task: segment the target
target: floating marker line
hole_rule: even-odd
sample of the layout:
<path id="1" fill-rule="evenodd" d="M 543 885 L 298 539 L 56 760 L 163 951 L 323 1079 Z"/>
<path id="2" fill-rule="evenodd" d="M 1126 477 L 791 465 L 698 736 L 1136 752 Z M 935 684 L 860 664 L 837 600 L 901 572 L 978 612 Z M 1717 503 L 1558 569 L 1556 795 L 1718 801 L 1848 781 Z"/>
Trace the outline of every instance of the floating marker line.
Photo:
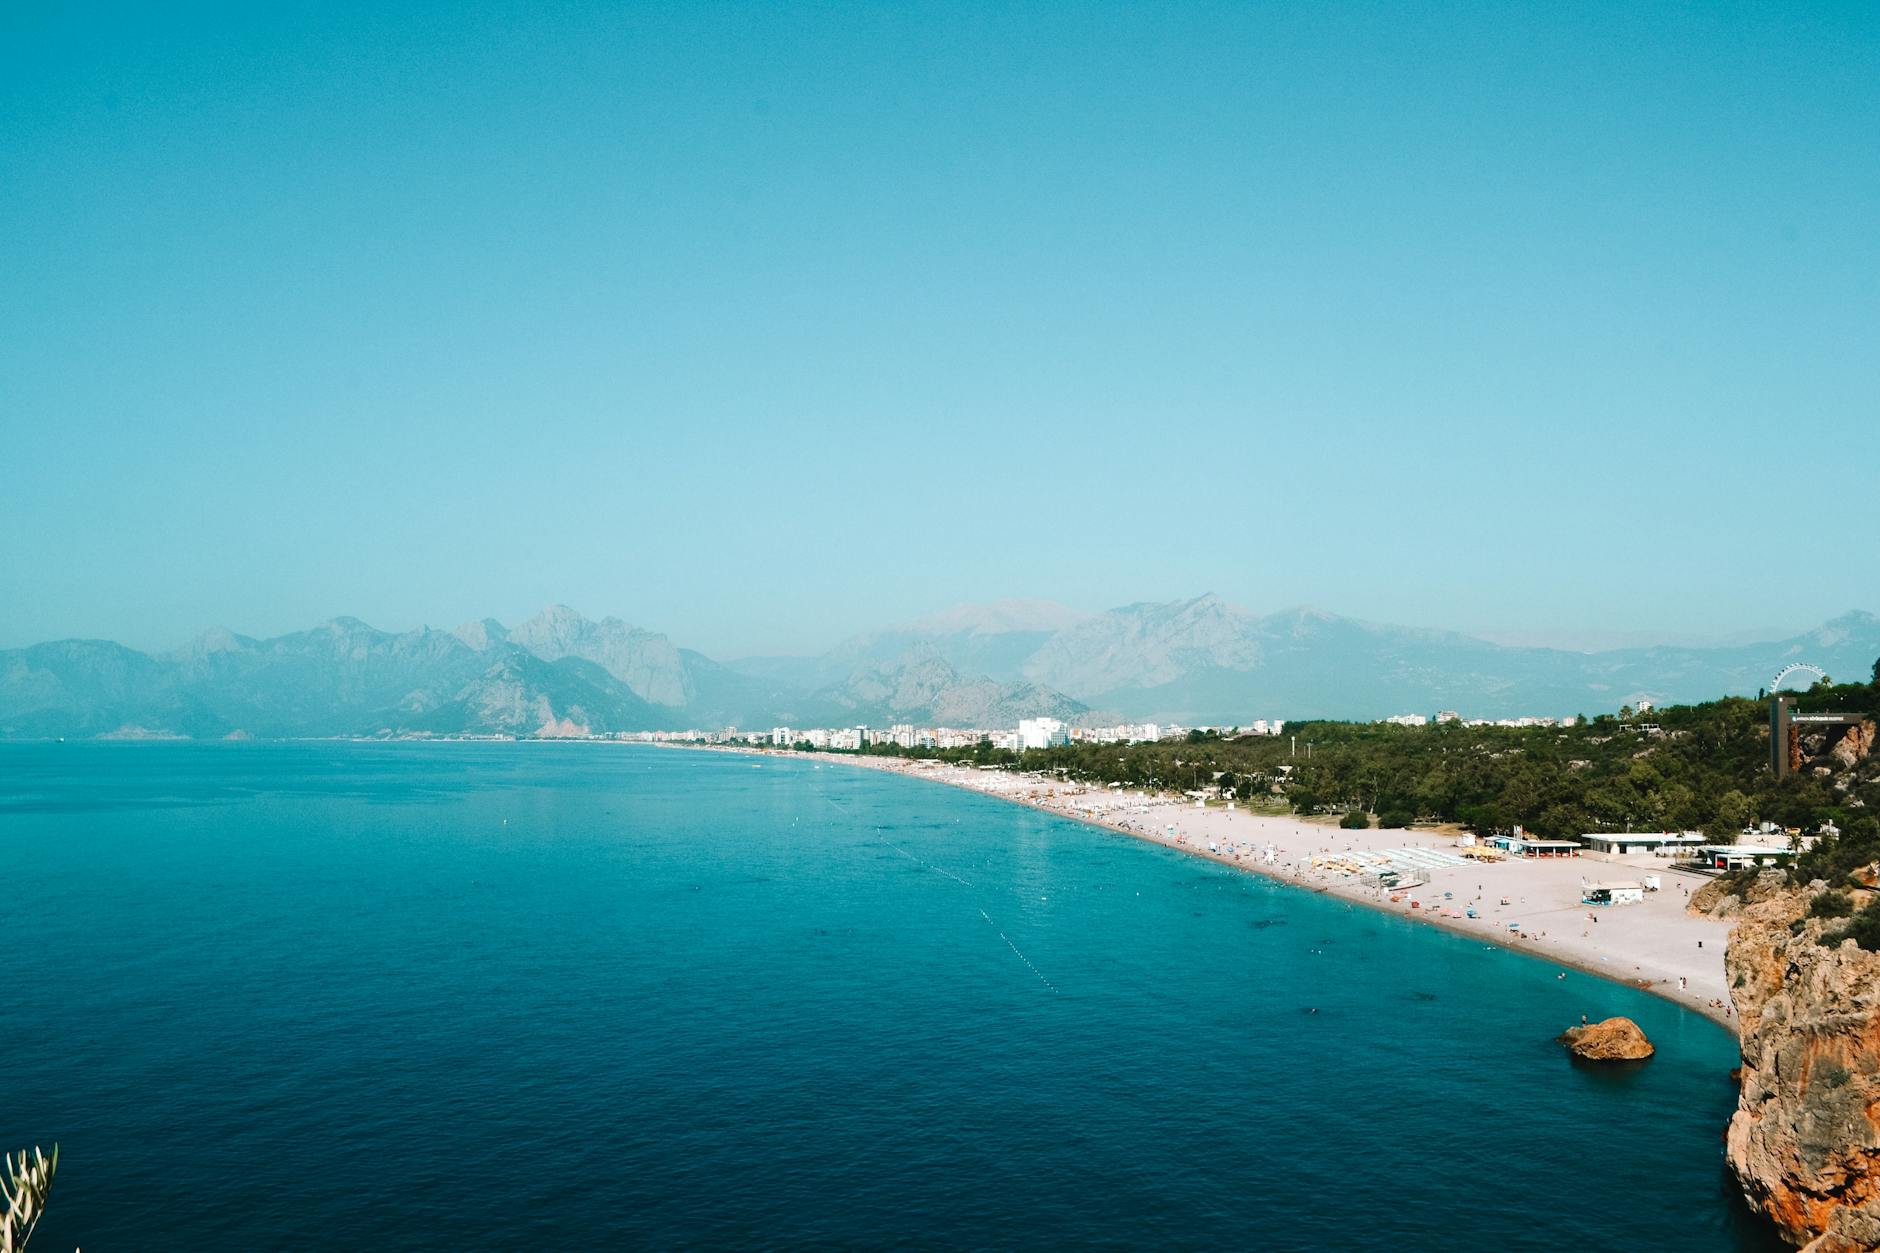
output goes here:
<path id="1" fill-rule="evenodd" d="M 944 868 L 919 858 L 893 842 L 884 840 L 885 844 L 904 857 L 927 869 L 931 870 L 969 888 L 973 888 L 973 884 L 950 871 Z"/>
<path id="2" fill-rule="evenodd" d="M 997 925 L 981 906 L 979 910 L 982 917 L 1000 938 L 1040 981 L 1056 995 L 1062 995 L 1061 990 L 1047 978 Z M 954 873 L 924 860 L 891 841 L 883 840 L 886 845 L 905 858 L 971 889 L 973 885 Z"/>
<path id="3" fill-rule="evenodd" d="M 987 922 L 1014 953 L 1055 995 L 1061 995 L 1061 991 L 1030 961 L 981 908 L 979 912 Z"/>

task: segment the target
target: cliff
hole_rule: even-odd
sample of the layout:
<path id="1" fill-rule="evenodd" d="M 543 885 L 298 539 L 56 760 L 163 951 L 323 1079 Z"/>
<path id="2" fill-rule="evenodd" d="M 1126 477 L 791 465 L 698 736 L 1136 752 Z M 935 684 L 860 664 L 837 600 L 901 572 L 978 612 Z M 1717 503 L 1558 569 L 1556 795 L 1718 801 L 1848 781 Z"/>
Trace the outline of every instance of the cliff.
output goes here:
<path id="1" fill-rule="evenodd" d="M 1739 917 L 1725 961 L 1740 1022 L 1743 1064 L 1740 1103 L 1727 1132 L 1727 1158 L 1750 1204 L 1771 1219 L 1790 1240 L 1813 1253 L 1843 1253 L 1880 1248 L 1880 953 L 1863 951 L 1850 940 L 1829 948 L 1818 941 L 1842 920 L 1804 917 L 1817 888 L 1774 888 L 1769 875 L 1755 889 L 1724 904 Z"/>

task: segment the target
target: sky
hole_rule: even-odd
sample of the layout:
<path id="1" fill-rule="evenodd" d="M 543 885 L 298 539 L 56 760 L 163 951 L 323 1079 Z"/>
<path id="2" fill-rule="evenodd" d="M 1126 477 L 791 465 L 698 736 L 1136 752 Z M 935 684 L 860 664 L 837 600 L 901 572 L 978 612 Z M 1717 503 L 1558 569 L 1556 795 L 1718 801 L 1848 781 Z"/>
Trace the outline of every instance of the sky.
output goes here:
<path id="1" fill-rule="evenodd" d="M 851 633 L 969 601 L 1035 596 L 1089 609 L 1214 592 L 1257 611 L 1293 606 L 1539 642 L 1725 638 L 1880 606 L 1880 11 L 1867 4 L 974 4 L 5 5 L 0 27 L 0 648 L 73 635 L 167 648 L 212 625 L 268 636 L 348 613 L 388 629 L 527 616 L 551 600 L 626 618 L 717 656 L 818 650 Z"/>

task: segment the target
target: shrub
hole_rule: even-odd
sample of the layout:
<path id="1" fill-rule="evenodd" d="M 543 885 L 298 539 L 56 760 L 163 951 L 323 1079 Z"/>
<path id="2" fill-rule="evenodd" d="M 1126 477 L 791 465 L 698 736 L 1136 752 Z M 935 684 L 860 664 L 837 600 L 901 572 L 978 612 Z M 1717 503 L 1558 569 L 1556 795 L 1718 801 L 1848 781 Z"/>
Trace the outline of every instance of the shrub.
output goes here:
<path id="1" fill-rule="evenodd" d="M 1414 814 L 1406 809 L 1387 809 L 1379 815 L 1379 827 L 1394 829 L 1409 827 L 1414 821 Z"/>
<path id="2" fill-rule="evenodd" d="M 1371 825 L 1369 816 L 1364 811 L 1355 809 L 1346 813 L 1339 823 L 1341 828 L 1353 830 L 1362 829 L 1368 829 Z"/>
<path id="3" fill-rule="evenodd" d="M 1830 889 L 1815 896 L 1809 906 L 1808 913 L 1810 917 L 1821 918 L 1848 918 L 1853 912 L 1852 902 L 1844 892 Z"/>
<path id="4" fill-rule="evenodd" d="M 1870 951 L 1880 951 L 1880 900 L 1876 900 L 1850 916 L 1846 925 L 1837 930 L 1823 933 L 1820 943 L 1829 947 L 1836 947 L 1847 939 L 1854 939 L 1860 948 Z"/>

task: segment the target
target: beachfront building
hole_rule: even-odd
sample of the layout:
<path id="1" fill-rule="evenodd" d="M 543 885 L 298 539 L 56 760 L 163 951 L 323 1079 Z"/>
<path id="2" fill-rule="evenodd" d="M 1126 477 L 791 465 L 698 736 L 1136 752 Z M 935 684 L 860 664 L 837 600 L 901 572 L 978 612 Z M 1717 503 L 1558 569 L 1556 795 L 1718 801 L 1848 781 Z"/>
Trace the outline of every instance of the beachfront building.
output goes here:
<path id="1" fill-rule="evenodd" d="M 1784 865 L 1796 855 L 1792 849 L 1753 845 L 1733 845 L 1705 844 L 1695 850 L 1696 860 L 1712 868 L 1725 871 Z"/>
<path id="2" fill-rule="evenodd" d="M 1703 836 L 1691 833 L 1660 833 L 1591 833 L 1580 835 L 1580 841 L 1591 851 L 1615 855 L 1650 854 L 1670 856 L 1689 851 L 1707 843 Z"/>
<path id="3" fill-rule="evenodd" d="M 1046 717 L 1021 720 L 1017 734 L 1020 750 L 1041 749 L 1067 744 L 1069 740 L 1066 724 L 1057 719 Z"/>
<path id="4" fill-rule="evenodd" d="M 1589 905 L 1619 905 L 1638 904 L 1643 902 L 1646 889 L 1644 883 L 1629 881 L 1605 882 L 1590 882 L 1582 881 L 1582 903 Z"/>
<path id="5" fill-rule="evenodd" d="M 1528 858 L 1553 858 L 1577 856 L 1583 847 L 1576 841 L 1560 841 L 1535 839 L 1518 833 L 1513 835 L 1491 837 L 1487 842 L 1490 846 L 1501 849 L 1514 856 Z"/>

